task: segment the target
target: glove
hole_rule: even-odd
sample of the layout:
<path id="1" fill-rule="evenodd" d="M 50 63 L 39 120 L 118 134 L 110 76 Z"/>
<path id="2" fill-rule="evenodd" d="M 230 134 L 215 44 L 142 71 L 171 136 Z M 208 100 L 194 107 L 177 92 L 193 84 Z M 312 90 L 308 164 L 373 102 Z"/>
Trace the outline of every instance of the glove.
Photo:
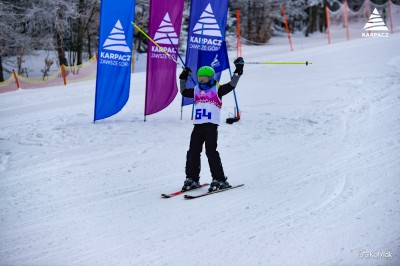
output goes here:
<path id="1" fill-rule="evenodd" d="M 239 74 L 237 75 L 242 75 L 243 73 L 244 61 L 242 57 L 237 57 L 239 58 L 235 59 L 233 63 L 234 63 L 236 68 L 234 72 L 235 73 Z"/>
<path id="2" fill-rule="evenodd" d="M 185 67 L 184 69 L 179 76 L 179 79 L 183 80 L 187 80 L 188 77 L 191 73 L 191 69 L 189 67 Z"/>

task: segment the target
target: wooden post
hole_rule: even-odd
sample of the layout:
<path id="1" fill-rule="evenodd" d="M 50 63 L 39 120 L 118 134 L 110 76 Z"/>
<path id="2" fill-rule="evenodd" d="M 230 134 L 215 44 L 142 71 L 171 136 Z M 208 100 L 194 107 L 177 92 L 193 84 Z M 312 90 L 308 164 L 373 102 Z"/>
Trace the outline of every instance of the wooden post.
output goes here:
<path id="1" fill-rule="evenodd" d="M 240 20 L 240 9 L 236 9 L 237 28 L 237 35 L 236 52 L 236 58 L 240 56 L 241 58 L 242 54 L 242 49 L 240 35 L 241 37 Z"/>
<path id="2" fill-rule="evenodd" d="M 369 2 L 370 1 L 364 1 L 364 16 L 367 22 L 369 19 L 370 13 Z"/>
<path id="3" fill-rule="evenodd" d="M 325 8 L 326 12 L 326 22 L 327 26 L 328 40 L 328 46 L 330 43 L 330 28 L 329 13 L 329 9 L 327 3 Z"/>
<path id="4" fill-rule="evenodd" d="M 392 7 L 391 0 L 388 0 L 389 7 L 389 11 L 390 23 L 391 33 L 393 33 L 393 28 L 392 13 Z"/>
<path id="5" fill-rule="evenodd" d="M 348 16 L 348 4 L 347 0 L 345 0 L 344 5 L 344 17 L 345 21 L 346 33 L 347 40 L 349 40 L 349 31 Z"/>
<path id="6" fill-rule="evenodd" d="M 134 73 L 135 61 L 135 50 L 134 48 L 132 52 L 131 63 L 131 73 Z"/>
<path id="7" fill-rule="evenodd" d="M 64 85 L 68 85 L 67 84 L 66 76 L 65 67 L 63 63 L 61 66 L 62 77 L 63 76 Z"/>
<path id="8" fill-rule="evenodd" d="M 16 73 L 13 69 L 13 74 L 18 90 L 20 87 L 20 86 L 18 78 Z"/>
<path id="9" fill-rule="evenodd" d="M 289 28 L 288 23 L 285 12 L 283 5 L 282 7 L 282 13 L 284 17 L 285 26 L 287 33 L 290 46 L 291 50 L 292 51 L 293 51 L 292 40 L 291 42 L 290 32 Z"/>

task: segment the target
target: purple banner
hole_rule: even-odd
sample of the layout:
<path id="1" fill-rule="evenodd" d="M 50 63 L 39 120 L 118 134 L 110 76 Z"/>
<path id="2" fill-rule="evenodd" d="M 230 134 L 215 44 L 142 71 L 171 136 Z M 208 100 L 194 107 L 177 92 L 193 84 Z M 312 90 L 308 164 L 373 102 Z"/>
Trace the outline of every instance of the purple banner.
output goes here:
<path id="1" fill-rule="evenodd" d="M 184 0 L 150 0 L 149 36 L 175 60 L 173 60 L 156 45 L 149 41 L 147 53 L 146 97 L 145 108 L 145 115 L 150 115 L 160 111 L 169 105 L 174 99 L 178 91 L 176 80 L 176 63 L 178 51 L 174 48 L 178 46 L 183 11 Z"/>

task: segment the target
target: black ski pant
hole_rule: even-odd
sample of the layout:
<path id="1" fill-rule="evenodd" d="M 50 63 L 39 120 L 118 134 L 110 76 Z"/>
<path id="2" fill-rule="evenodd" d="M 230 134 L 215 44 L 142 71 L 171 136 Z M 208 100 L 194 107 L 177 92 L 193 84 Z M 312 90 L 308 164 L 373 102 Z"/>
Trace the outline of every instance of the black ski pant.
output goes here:
<path id="1" fill-rule="evenodd" d="M 225 181 L 225 176 L 221 161 L 220 156 L 217 150 L 218 129 L 218 125 L 209 123 L 203 124 L 195 124 L 192 132 L 190 141 L 190 145 L 189 149 L 187 153 L 186 168 L 186 177 L 198 182 L 201 168 L 201 155 L 203 143 L 205 143 L 206 156 L 207 156 L 211 173 L 213 179 L 220 181 Z"/>

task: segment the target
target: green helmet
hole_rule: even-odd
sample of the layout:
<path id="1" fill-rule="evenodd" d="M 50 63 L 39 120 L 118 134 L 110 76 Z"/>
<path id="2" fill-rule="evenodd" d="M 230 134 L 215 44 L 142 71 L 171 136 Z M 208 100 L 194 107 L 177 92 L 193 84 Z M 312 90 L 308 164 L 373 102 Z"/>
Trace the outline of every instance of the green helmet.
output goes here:
<path id="1" fill-rule="evenodd" d="M 212 78 L 214 77 L 215 73 L 214 69 L 212 67 L 206 66 L 202 66 L 204 67 L 199 68 L 197 72 L 197 76 L 206 76 Z"/>

